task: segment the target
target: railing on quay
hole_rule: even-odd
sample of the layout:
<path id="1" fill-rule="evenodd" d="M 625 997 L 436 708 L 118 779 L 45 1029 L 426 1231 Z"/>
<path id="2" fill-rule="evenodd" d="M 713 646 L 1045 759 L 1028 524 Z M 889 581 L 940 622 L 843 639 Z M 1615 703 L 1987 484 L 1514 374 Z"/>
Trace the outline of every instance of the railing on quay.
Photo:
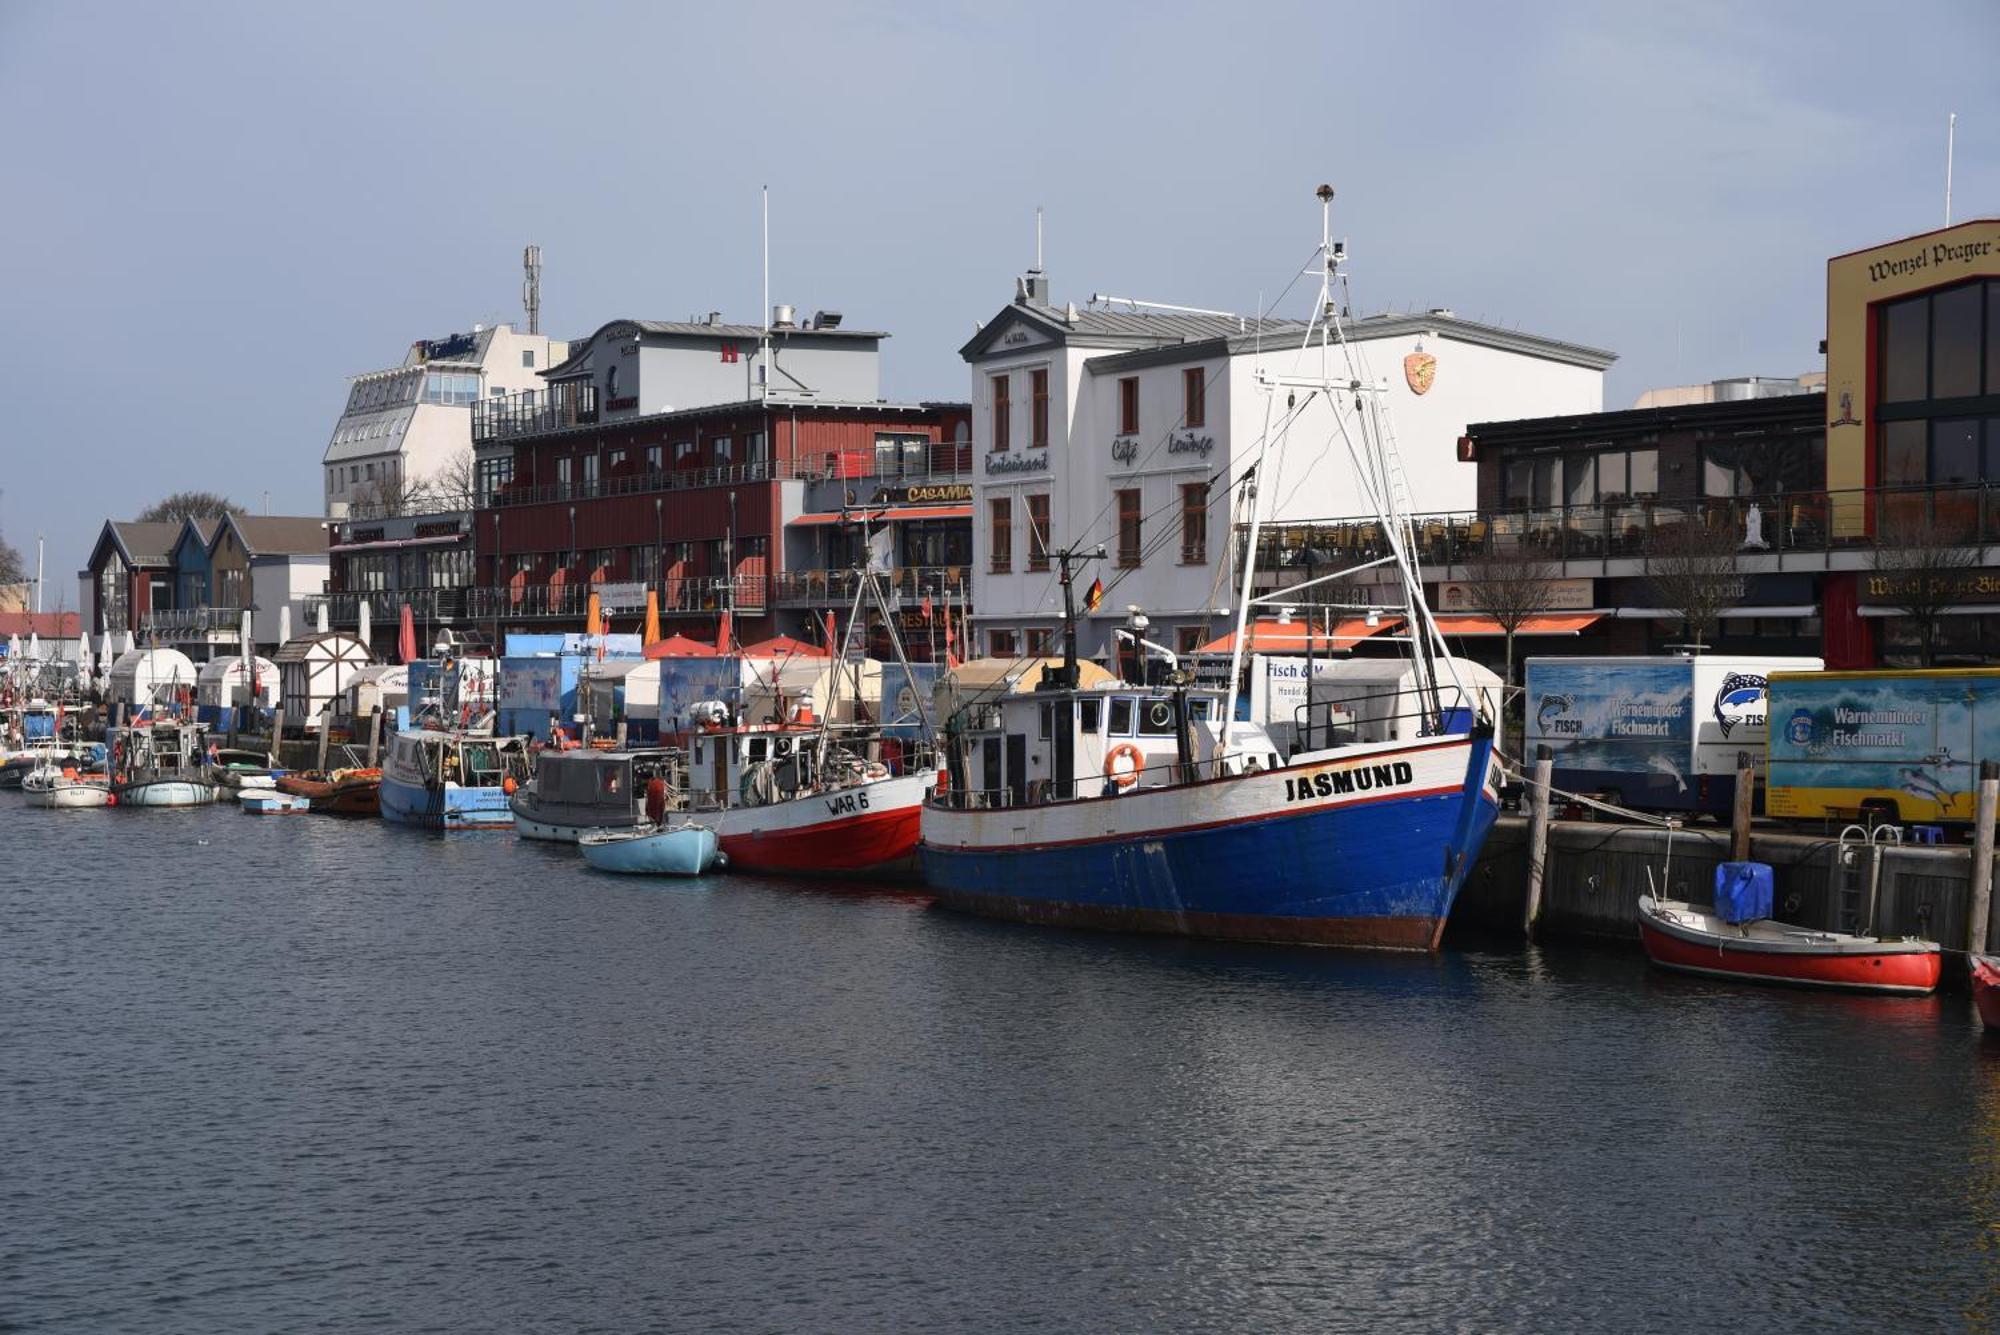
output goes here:
<path id="1" fill-rule="evenodd" d="M 156 635 L 197 634 L 219 631 L 234 631 L 240 628 L 243 609 L 238 608 L 201 606 L 191 608 L 157 609 L 146 612 L 141 619 L 141 631 Z"/>
<path id="2" fill-rule="evenodd" d="M 329 625 L 349 627 L 358 625 L 360 607 L 365 601 L 369 608 L 372 627 L 393 624 L 406 604 L 410 607 L 414 618 L 421 620 L 450 621 L 465 616 L 468 589 L 456 587 L 427 587 L 414 589 L 391 589 L 356 591 L 339 591 L 304 599 L 304 614 L 310 623 L 316 620 L 321 605 L 327 608 Z"/>
<path id="3" fill-rule="evenodd" d="M 1933 486 L 1791 492 L 1725 498 L 1655 499 L 1425 515 L 1412 519 L 1417 556 L 1430 565 L 1451 565 L 1488 555 L 1527 555 L 1552 560 L 1646 560 L 1659 541 L 1690 526 L 1730 532 L 1740 555 L 1824 554 L 1943 540 L 1969 546 L 2000 542 L 2000 481 Z M 1258 567 L 1267 571 L 1339 566 L 1388 554 L 1381 525 L 1376 519 L 1350 518 L 1265 525 L 1260 533 Z"/>

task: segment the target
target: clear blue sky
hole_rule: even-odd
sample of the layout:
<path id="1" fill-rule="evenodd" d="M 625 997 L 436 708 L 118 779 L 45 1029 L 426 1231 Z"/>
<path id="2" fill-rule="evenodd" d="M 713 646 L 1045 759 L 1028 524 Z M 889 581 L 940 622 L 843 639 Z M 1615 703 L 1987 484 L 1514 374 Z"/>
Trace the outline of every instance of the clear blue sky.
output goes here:
<path id="1" fill-rule="evenodd" d="M 773 189 L 773 298 L 886 329 L 885 393 L 964 398 L 968 381 L 955 348 L 1004 301 L 1032 253 L 1033 207 L 1046 205 L 1048 264 L 1058 301 L 1099 290 L 1240 311 L 1287 281 L 1311 244 L 1314 184 L 1333 181 L 1363 307 L 1433 306 L 1618 351 L 1606 403 L 1622 407 L 1647 385 L 1817 369 L 1826 257 L 1941 222 L 1946 112 L 1958 111 L 1957 217 L 2000 214 L 2000 7 L 1991 3 L 1613 4 L 989 5 L 983 9 L 844 5 L 95 5 L 1 2 L 0 388 L 0 530 L 32 559 L 35 532 L 49 534 L 50 602 L 67 593 L 100 523 L 183 486 L 209 487 L 276 512 L 318 513 L 318 460 L 351 373 L 395 363 L 410 340 L 518 316 L 520 246 L 545 249 L 545 329 L 581 334 L 614 317 L 678 318 L 715 307 L 746 321 L 759 311 L 758 185 Z"/>

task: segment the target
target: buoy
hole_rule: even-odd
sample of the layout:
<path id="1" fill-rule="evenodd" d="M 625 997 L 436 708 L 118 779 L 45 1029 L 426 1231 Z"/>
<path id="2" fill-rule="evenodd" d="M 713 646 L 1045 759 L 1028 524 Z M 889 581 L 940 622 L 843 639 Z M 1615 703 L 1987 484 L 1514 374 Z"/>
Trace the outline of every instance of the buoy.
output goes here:
<path id="1" fill-rule="evenodd" d="M 118 805 L 118 799 L 115 793 L 107 796 L 106 803 L 107 807 L 114 807 Z"/>
<path id="2" fill-rule="evenodd" d="M 502 788 L 503 793 L 511 796 L 517 791 L 518 785 L 516 780 L 512 775 L 508 775 L 503 779 Z"/>

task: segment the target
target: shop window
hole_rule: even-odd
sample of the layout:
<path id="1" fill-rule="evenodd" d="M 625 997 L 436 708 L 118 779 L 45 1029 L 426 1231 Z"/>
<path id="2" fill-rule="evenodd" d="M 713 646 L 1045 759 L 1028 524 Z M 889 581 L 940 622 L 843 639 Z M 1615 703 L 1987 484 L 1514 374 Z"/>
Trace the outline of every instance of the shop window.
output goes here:
<path id="1" fill-rule="evenodd" d="M 1559 506 L 1560 457 L 1551 455 L 1509 460 L 1504 477 L 1504 501 L 1509 508 L 1526 509 L 1551 509 Z"/>
<path id="2" fill-rule="evenodd" d="M 1024 631 L 1026 654 L 1031 657 L 1044 657 L 1049 655 L 1052 630 L 1044 627 L 1030 627 Z"/>
<path id="3" fill-rule="evenodd" d="M 990 656 L 998 658 L 1013 658 L 1016 652 L 1016 636 L 1013 630 L 994 629 L 987 631 L 988 651 Z"/>

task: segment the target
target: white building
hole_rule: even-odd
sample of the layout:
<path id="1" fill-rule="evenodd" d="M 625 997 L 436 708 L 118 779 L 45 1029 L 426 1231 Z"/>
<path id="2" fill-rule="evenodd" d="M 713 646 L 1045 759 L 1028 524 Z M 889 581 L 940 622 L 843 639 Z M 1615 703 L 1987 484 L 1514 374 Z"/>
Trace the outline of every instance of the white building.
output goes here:
<path id="1" fill-rule="evenodd" d="M 974 565 L 977 648 L 998 656 L 1059 649 L 1062 597 L 1049 549 L 1106 547 L 1106 559 L 1083 566 L 1077 578 L 1078 606 L 1093 579 L 1102 579 L 1108 595 L 1078 626 L 1081 652 L 1095 657 L 1132 604 L 1145 608 L 1155 642 L 1185 650 L 1224 630 L 1234 602 L 1230 533 L 1238 479 L 1256 457 L 1268 407 L 1256 373 L 1317 374 L 1319 353 L 1301 354 L 1304 324 L 1163 310 L 1059 307 L 1049 301 L 1046 277 L 1031 271 L 1016 296 L 960 350 L 971 367 L 975 464 Z M 1474 510 L 1477 466 L 1459 459 L 1458 441 L 1469 422 L 1600 411 L 1610 353 L 1469 321 L 1442 311 L 1352 319 L 1346 326 L 1366 376 L 1387 387 L 1382 399 L 1401 457 L 1415 511 Z M 1293 419 L 1271 452 L 1260 502 L 1266 523 L 1372 515 L 1327 401 L 1299 392 L 1274 415 Z M 1341 405 L 1353 431 L 1353 404 Z"/>
<path id="2" fill-rule="evenodd" d="M 432 482 L 463 457 L 468 468 L 472 447 L 472 403 L 541 387 L 541 374 L 567 356 L 567 343 L 502 324 L 440 339 L 416 341 L 398 367 L 352 376 L 347 401 L 323 456 L 325 514 L 332 519 L 377 507 L 409 484 Z"/>

